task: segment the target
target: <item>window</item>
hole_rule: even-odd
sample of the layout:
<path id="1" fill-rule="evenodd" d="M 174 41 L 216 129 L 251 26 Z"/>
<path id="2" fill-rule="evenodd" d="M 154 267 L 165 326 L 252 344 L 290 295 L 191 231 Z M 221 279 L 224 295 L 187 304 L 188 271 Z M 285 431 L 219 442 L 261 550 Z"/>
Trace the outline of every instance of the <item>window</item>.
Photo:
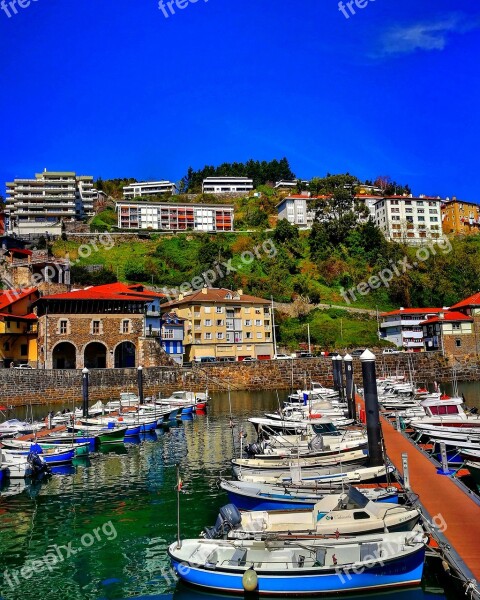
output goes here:
<path id="1" fill-rule="evenodd" d="M 211 307 L 207 306 L 208 307 L 204 307 L 204 312 L 208 314 L 211 312 Z"/>
<path id="2" fill-rule="evenodd" d="M 257 338 L 258 339 L 262 339 L 263 335 L 261 332 L 257 332 L 256 336 Z"/>
<path id="3" fill-rule="evenodd" d="M 216 306 L 216 313 L 220 314 L 223 313 L 223 307 L 221 306 Z"/>
<path id="4" fill-rule="evenodd" d="M 424 212 L 424 209 L 418 209 L 417 212 L 419 214 L 424 214 L 425 210 Z"/>
<path id="5" fill-rule="evenodd" d="M 261 313 L 261 309 L 259 308 L 255 308 L 255 314 L 256 314 L 260 315 Z"/>
<path id="6" fill-rule="evenodd" d="M 255 319 L 255 326 L 262 326 L 262 321 L 257 319 L 256 321 Z"/>
<path id="7" fill-rule="evenodd" d="M 245 339 L 252 339 L 252 332 L 246 332 L 245 337 Z"/>
<path id="8" fill-rule="evenodd" d="M 220 319 L 216 320 L 216 326 L 219 327 L 223 327 L 224 325 L 224 320 Z"/>
<path id="9" fill-rule="evenodd" d="M 399 213 L 400 211 L 400 209 L 398 208 L 392 208 L 391 211 L 391 213 Z"/>
<path id="10" fill-rule="evenodd" d="M 245 320 L 245 325 L 246 327 L 250 327 L 252 324 L 251 320 Z"/>
<path id="11" fill-rule="evenodd" d="M 162 332 L 162 338 L 165 339 L 174 339 L 174 330 L 172 329 L 163 329 Z"/>
<path id="12" fill-rule="evenodd" d="M 94 334 L 100 334 L 101 324 L 101 322 L 99 321 L 93 320 L 92 323 L 91 333 Z"/>
<path id="13" fill-rule="evenodd" d="M 400 216 L 392 216 L 392 221 L 398 221 L 400 220 Z"/>
<path id="14" fill-rule="evenodd" d="M 417 206 L 423 206 L 423 201 L 421 200 L 419 201 L 417 201 Z"/>
<path id="15" fill-rule="evenodd" d="M 67 334 L 68 325 L 68 321 L 66 320 L 60 320 L 59 323 L 59 334 Z"/>
<path id="16" fill-rule="evenodd" d="M 212 333 L 208 332 L 204 334 L 204 339 L 207 340 L 211 340 L 212 338 Z"/>
<path id="17" fill-rule="evenodd" d="M 205 326 L 209 327 L 213 324 L 212 323 L 211 319 L 206 319 L 204 322 Z"/>
<path id="18" fill-rule="evenodd" d="M 251 310 L 251 307 L 245 307 L 244 312 L 246 314 L 250 314 Z"/>
<path id="19" fill-rule="evenodd" d="M 456 339 L 455 342 L 455 346 L 457 347 L 461 347 L 461 341 L 460 339 Z"/>
<path id="20" fill-rule="evenodd" d="M 122 323 L 122 333 L 129 333 L 130 331 L 130 320 L 123 320 Z"/>
<path id="21" fill-rule="evenodd" d="M 406 208 L 405 211 L 406 213 L 411 214 L 412 214 L 413 210 L 412 208 Z"/>
<path id="22" fill-rule="evenodd" d="M 437 214 L 437 210 L 433 209 L 429 209 L 429 214 L 435 214 L 433 215 Z"/>
<path id="23" fill-rule="evenodd" d="M 458 323 L 453 323 L 452 328 L 454 330 L 460 330 L 460 324 Z"/>
<path id="24" fill-rule="evenodd" d="M 224 336 L 223 332 L 217 332 L 216 337 L 219 340 L 223 340 Z"/>
<path id="25" fill-rule="evenodd" d="M 20 350 L 21 356 L 27 356 L 28 351 L 28 347 L 27 344 L 23 344 L 20 346 Z"/>
<path id="26" fill-rule="evenodd" d="M 430 217 L 430 222 L 438 222 L 438 217 Z"/>
<path id="27" fill-rule="evenodd" d="M 418 221 L 421 222 L 425 221 L 425 217 L 423 216 L 418 216 Z"/>

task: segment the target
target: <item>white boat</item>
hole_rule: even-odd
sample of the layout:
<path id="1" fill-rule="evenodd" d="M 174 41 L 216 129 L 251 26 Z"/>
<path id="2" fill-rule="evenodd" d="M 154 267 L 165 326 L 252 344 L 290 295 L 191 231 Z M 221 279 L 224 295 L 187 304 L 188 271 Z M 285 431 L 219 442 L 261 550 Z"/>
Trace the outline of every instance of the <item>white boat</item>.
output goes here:
<path id="1" fill-rule="evenodd" d="M 220 540 L 198 539 L 184 540 L 171 544 L 168 551 L 174 570 L 183 581 L 214 592 L 245 593 L 245 587 L 259 595 L 298 596 L 359 592 L 399 586 L 418 585 L 422 578 L 427 538 L 418 525 L 410 532 L 376 534 L 344 539 L 319 539 L 306 543 L 284 540 Z"/>
<path id="2" fill-rule="evenodd" d="M 422 401 L 420 404 L 425 410 L 425 416 L 410 420 L 410 425 L 415 428 L 418 426 L 437 426 L 461 429 L 477 429 L 480 433 L 480 415 L 467 414 L 463 408 L 463 398 L 451 398 L 442 396 L 441 399 L 429 400 Z"/>
<path id="3" fill-rule="evenodd" d="M 312 418 L 308 420 L 300 420 L 294 421 L 277 419 L 273 419 L 257 417 L 249 418 L 249 422 L 253 424 L 258 433 L 261 430 L 273 433 L 281 433 L 289 435 L 293 435 L 315 431 L 315 426 L 322 416 L 317 417 L 319 418 Z M 353 419 L 329 417 L 336 428 L 346 427 L 355 423 Z"/>
<path id="4" fill-rule="evenodd" d="M 205 529 L 205 537 L 212 539 L 266 539 L 273 536 L 277 539 L 311 539 L 320 536 L 360 535 L 381 532 L 406 531 L 412 530 L 420 518 L 420 513 L 417 509 L 387 502 L 377 503 L 371 501 L 355 488 L 351 488 L 347 493 L 327 495 L 317 502 L 312 509 L 301 510 L 297 509 L 244 511 L 240 513 L 234 504 L 229 504 L 221 508 L 215 526 Z"/>
<path id="5" fill-rule="evenodd" d="M 279 473 L 269 473 L 264 470 L 259 470 L 252 472 L 241 471 L 237 476 L 238 480 L 244 482 L 279 485 L 290 484 L 315 484 L 316 489 L 324 488 L 328 489 L 348 484 L 353 485 L 365 483 L 384 483 L 394 470 L 393 466 L 364 467 L 355 465 L 332 468 L 334 467 L 320 469 L 312 472 L 299 469 L 292 465 L 291 468 Z"/>
<path id="6" fill-rule="evenodd" d="M 30 423 L 16 419 L 11 419 L 0 423 L 0 436 L 5 436 L 25 435 L 33 433 L 40 430 L 44 427 L 44 423 Z"/>

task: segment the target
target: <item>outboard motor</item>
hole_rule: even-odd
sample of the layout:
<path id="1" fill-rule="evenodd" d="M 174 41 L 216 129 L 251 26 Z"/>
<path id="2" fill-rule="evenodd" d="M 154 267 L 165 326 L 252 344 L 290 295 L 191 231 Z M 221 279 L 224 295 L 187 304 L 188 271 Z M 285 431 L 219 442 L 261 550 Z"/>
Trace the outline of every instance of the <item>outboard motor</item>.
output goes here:
<path id="1" fill-rule="evenodd" d="M 254 443 L 246 445 L 245 448 L 245 452 L 250 456 L 254 456 L 258 454 L 263 454 L 265 451 L 266 447 L 266 443 L 264 442 L 257 442 L 259 443 Z"/>
<path id="2" fill-rule="evenodd" d="M 320 452 L 324 450 L 324 443 L 323 436 L 318 434 L 309 442 L 308 446 L 309 450 L 313 451 L 314 452 Z"/>
<path id="3" fill-rule="evenodd" d="M 38 477 L 38 476 L 46 473 L 50 473 L 50 469 L 49 467 L 41 456 L 35 452 L 30 452 L 27 457 L 27 461 L 30 466 L 32 470 L 32 477 Z"/>
<path id="4" fill-rule="evenodd" d="M 237 527 L 241 524 L 241 514 L 234 504 L 227 504 L 221 508 L 214 527 L 207 527 L 204 531 L 204 537 L 207 539 L 219 539 L 225 537 L 229 532 Z"/>

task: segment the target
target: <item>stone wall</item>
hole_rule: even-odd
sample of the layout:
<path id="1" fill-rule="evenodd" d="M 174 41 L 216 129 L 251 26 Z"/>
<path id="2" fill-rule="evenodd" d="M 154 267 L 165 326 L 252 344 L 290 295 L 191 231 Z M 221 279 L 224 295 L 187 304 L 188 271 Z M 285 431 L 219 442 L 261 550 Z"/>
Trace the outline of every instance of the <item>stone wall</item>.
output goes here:
<path id="1" fill-rule="evenodd" d="M 144 395 L 167 395 L 176 390 L 185 389 L 196 391 L 213 391 L 257 390 L 294 389 L 302 388 L 312 380 L 328 386 L 333 385 L 331 358 L 317 358 L 277 361 L 262 361 L 251 363 L 198 364 L 189 369 L 174 367 L 153 367 L 144 369 Z M 79 403 L 81 399 L 82 374 L 80 370 L 27 370 L 0 369 L 0 393 L 1 403 L 7 405 L 41 404 L 57 402 L 67 406 L 74 401 Z M 450 381 L 453 374 L 452 365 L 438 353 L 381 356 L 377 357 L 377 376 L 397 374 L 405 374 L 408 378 L 411 368 L 414 381 L 420 384 Z M 137 369 L 92 369 L 90 373 L 90 401 L 116 399 L 122 391 L 137 391 Z M 464 360 L 455 364 L 458 380 L 480 380 L 480 364 L 479 360 Z M 355 382 L 361 386 L 361 365 L 359 359 L 354 359 Z"/>

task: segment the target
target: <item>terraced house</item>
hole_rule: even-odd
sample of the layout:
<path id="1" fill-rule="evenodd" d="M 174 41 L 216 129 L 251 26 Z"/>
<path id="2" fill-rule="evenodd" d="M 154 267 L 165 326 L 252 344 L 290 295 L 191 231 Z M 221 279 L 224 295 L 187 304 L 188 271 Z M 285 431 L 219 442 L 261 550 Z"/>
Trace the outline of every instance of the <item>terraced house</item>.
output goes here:
<path id="1" fill-rule="evenodd" d="M 270 302 L 264 299 L 244 294 L 242 290 L 234 291 L 223 288 L 205 288 L 181 296 L 176 300 L 162 305 L 162 313 L 174 313 L 185 320 L 185 335 L 184 340 L 185 360 L 190 361 L 212 358 L 216 360 L 242 361 L 246 358 L 271 359 L 274 353 L 272 319 Z"/>

